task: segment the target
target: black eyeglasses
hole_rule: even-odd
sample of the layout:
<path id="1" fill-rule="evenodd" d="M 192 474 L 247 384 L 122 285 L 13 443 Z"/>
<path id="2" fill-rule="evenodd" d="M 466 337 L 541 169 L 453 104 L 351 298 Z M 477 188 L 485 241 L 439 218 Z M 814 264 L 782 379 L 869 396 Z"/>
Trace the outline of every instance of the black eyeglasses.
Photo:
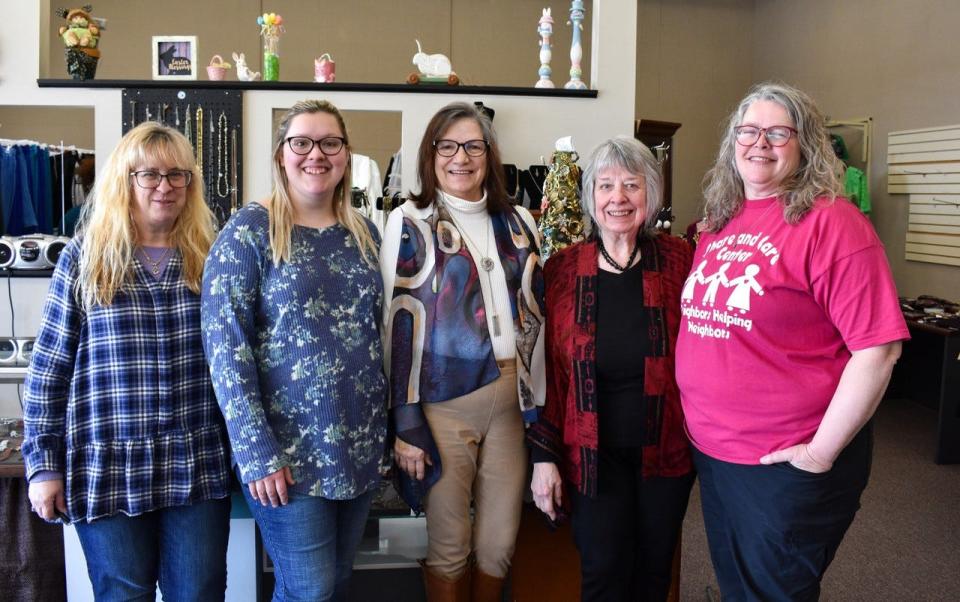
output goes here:
<path id="1" fill-rule="evenodd" d="M 486 152 L 489 145 L 486 141 L 481 139 L 473 140 L 469 140 L 462 143 L 453 140 L 446 139 L 442 139 L 434 141 L 434 146 L 438 155 L 445 157 L 454 157 L 462 146 L 467 155 L 475 157 L 483 156 Z"/>
<path id="2" fill-rule="evenodd" d="M 292 152 L 299 155 L 308 155 L 313 149 L 315 145 L 319 147 L 321 151 L 324 155 L 331 156 L 338 154 L 343 148 L 345 143 L 344 137 L 327 137 L 316 140 L 303 136 L 293 136 L 285 139 Z"/>
<path id="3" fill-rule="evenodd" d="M 154 189 L 158 187 L 163 179 L 166 178 L 169 185 L 173 188 L 184 188 L 188 186 L 192 179 L 192 172 L 187 170 L 172 170 L 166 174 L 151 170 L 142 170 L 140 171 L 130 172 L 129 176 L 133 176 L 138 186 L 145 189 Z"/>
<path id="4" fill-rule="evenodd" d="M 759 128 L 755 126 L 743 125 L 734 128 L 737 143 L 744 146 L 752 146 L 758 141 L 760 136 L 764 135 L 768 143 L 772 146 L 781 147 L 787 144 L 792 136 L 799 134 L 797 129 L 787 126 L 772 126 L 768 128 Z"/>

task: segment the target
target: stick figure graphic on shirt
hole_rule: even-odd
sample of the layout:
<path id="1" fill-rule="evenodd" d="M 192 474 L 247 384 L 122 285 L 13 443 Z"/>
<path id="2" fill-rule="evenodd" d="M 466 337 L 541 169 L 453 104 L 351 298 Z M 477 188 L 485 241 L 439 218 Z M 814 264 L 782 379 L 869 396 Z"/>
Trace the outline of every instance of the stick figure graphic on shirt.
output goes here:
<path id="1" fill-rule="evenodd" d="M 729 286 L 729 282 L 725 274 L 726 270 L 730 267 L 731 263 L 727 262 L 722 265 L 717 272 L 704 279 L 704 283 L 708 283 L 707 290 L 701 302 L 703 305 L 714 305 L 718 289 L 721 284 L 726 287 Z"/>
<path id="2" fill-rule="evenodd" d="M 734 288 L 728 298 L 726 303 L 728 310 L 739 309 L 741 313 L 746 313 L 750 308 L 750 295 L 751 291 L 756 292 L 759 296 L 763 296 L 764 291 L 755 278 L 761 269 L 755 264 L 751 264 L 746 267 L 743 275 L 729 281 L 728 286 Z"/>
<path id="3" fill-rule="evenodd" d="M 703 273 L 703 268 L 707 265 L 708 261 L 704 259 L 698 266 L 695 271 L 690 274 L 685 282 L 681 296 L 682 303 L 692 303 L 693 301 L 694 291 L 697 284 L 705 284 L 706 280 Z"/>

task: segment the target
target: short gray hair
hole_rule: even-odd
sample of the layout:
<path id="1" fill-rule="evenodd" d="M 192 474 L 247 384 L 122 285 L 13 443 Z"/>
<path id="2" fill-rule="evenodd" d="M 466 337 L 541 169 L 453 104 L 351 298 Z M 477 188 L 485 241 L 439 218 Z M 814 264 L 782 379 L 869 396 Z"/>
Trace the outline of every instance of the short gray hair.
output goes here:
<path id="1" fill-rule="evenodd" d="M 597 225 L 594 192 L 594 187 L 598 173 L 609 168 L 620 168 L 634 175 L 641 176 L 645 179 L 646 213 L 644 223 L 644 230 L 652 230 L 655 226 L 656 219 L 662 203 L 662 180 L 659 163 L 650 150 L 636 139 L 626 136 L 617 136 L 604 141 L 594 149 L 583 172 L 581 203 L 583 211 L 590 216 L 594 229 Z"/>

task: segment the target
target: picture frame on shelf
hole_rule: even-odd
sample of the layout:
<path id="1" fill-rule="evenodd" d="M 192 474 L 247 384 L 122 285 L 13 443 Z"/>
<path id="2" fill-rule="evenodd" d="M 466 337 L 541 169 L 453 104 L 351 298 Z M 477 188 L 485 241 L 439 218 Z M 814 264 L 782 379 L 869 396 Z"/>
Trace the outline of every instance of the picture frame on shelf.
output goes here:
<path id="1" fill-rule="evenodd" d="M 152 79 L 157 80 L 197 80 L 197 36 L 152 36 Z"/>

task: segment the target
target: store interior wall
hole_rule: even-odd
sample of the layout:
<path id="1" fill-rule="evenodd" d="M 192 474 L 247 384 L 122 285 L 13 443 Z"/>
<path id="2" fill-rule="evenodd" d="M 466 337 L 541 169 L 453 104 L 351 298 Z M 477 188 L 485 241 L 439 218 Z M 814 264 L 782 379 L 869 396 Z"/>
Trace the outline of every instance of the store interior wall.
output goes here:
<path id="1" fill-rule="evenodd" d="M 905 260 L 905 236 L 908 217 L 908 195 L 887 195 L 887 134 L 892 131 L 959 124 L 957 99 L 960 94 L 960 55 L 957 51 L 957 25 L 960 21 L 960 3 L 950 0 L 927 0 L 880 2 L 876 0 L 808 0 L 801 2 L 786 0 L 758 0 L 754 28 L 753 72 L 755 80 L 777 78 L 802 88 L 814 96 L 822 110 L 834 119 L 873 117 L 874 129 L 872 172 L 870 187 L 873 209 L 872 220 L 886 248 L 900 295 L 931 294 L 954 300 L 960 299 L 960 268 Z"/>

